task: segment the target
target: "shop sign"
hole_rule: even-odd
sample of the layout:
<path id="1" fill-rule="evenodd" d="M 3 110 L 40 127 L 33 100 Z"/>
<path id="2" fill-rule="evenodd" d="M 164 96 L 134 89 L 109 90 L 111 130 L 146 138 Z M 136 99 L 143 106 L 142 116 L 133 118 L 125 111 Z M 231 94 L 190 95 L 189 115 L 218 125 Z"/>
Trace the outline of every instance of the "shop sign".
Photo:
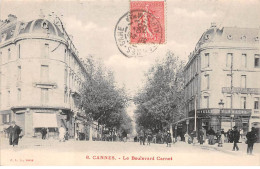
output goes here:
<path id="1" fill-rule="evenodd" d="M 251 109 L 232 109 L 232 111 L 231 113 L 231 109 L 222 109 L 221 112 L 221 114 L 228 114 L 243 115 L 250 115 L 251 113 Z M 198 116 L 209 114 L 220 114 L 220 110 L 218 109 L 203 109 L 201 110 L 197 110 L 197 113 L 200 115 Z"/>

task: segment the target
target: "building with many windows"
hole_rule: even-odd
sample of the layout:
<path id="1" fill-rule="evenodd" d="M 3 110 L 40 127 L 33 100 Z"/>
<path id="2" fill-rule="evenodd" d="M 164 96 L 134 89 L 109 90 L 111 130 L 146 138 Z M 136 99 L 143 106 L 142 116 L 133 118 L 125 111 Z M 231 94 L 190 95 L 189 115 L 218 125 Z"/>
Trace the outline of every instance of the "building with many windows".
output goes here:
<path id="1" fill-rule="evenodd" d="M 13 15 L 9 15 L 7 20 L 0 23 L 0 121 L 1 133 L 9 125 L 10 121 L 15 120 L 18 125 L 23 129 L 23 134 L 27 136 L 36 136 L 42 127 L 48 128 L 49 136 L 53 136 L 57 135 L 57 128 L 61 126 L 67 128 L 70 136 L 73 137 L 80 128 L 76 116 L 80 113 L 79 104 L 79 90 L 83 87 L 83 83 L 87 77 L 87 72 L 81 59 L 79 59 L 78 53 L 69 36 L 64 29 L 62 23 L 57 16 L 51 21 L 43 17 L 38 19 L 27 22 L 21 22 Z"/>
<path id="2" fill-rule="evenodd" d="M 260 46 L 259 42 L 260 30 L 259 28 L 249 28 L 227 27 L 219 28 L 213 23 L 211 27 L 204 32 L 197 44 L 194 51 L 190 54 L 188 62 L 185 67 L 185 110 L 189 119 L 189 133 L 194 129 L 194 118 L 196 114 L 197 129 L 204 127 L 207 131 L 211 126 L 216 131 L 222 128 L 226 131 L 235 125 L 246 133 L 250 127 L 260 128 L 260 110 L 259 106 L 260 92 Z M 224 108 L 220 108 L 219 105 L 221 99 L 224 104 Z"/>

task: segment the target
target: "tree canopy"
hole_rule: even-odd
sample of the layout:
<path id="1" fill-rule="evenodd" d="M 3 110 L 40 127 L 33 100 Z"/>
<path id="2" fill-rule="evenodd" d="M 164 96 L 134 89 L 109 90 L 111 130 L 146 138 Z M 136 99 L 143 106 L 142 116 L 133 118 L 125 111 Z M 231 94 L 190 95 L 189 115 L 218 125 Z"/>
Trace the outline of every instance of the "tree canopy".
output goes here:
<path id="1" fill-rule="evenodd" d="M 126 107 L 128 106 L 128 97 L 126 93 L 124 88 L 120 88 L 116 87 L 116 84 L 114 78 L 113 72 L 105 68 L 105 66 L 99 61 L 90 56 L 86 61 L 87 72 L 89 73 L 89 78 L 87 79 L 81 92 L 82 94 L 82 105 L 89 120 L 97 121 L 99 124 L 104 125 L 108 128 L 115 128 L 119 130 L 125 130 L 131 133 L 132 129 L 131 120 L 126 111 Z"/>
<path id="2" fill-rule="evenodd" d="M 142 128 L 147 129 L 151 129 L 154 131 L 162 130 L 165 128 L 169 128 L 169 124 L 174 122 L 185 116 L 182 108 L 184 97 L 184 79 L 183 74 L 184 62 L 180 61 L 178 57 L 175 57 L 173 53 L 169 51 L 166 55 L 166 57 L 159 61 L 149 69 L 149 70 L 145 75 L 146 79 L 146 83 L 144 87 L 137 94 L 134 99 L 134 103 L 136 104 L 137 108 L 135 112 L 135 117 L 138 129 Z"/>

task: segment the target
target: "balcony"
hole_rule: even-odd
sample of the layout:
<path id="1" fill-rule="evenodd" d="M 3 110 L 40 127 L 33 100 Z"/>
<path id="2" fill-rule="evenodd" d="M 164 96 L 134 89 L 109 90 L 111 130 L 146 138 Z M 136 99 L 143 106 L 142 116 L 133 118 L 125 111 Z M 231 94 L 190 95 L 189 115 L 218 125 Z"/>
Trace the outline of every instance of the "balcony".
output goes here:
<path id="1" fill-rule="evenodd" d="M 53 89 L 51 88 L 56 89 L 57 88 L 57 84 L 56 83 L 46 82 L 37 82 L 33 83 L 33 86 L 39 88 L 46 88 Z"/>
<path id="2" fill-rule="evenodd" d="M 247 88 L 233 87 L 233 91 L 231 93 L 231 87 L 222 87 L 222 93 L 227 93 L 229 94 L 234 93 L 249 94 L 258 94 L 259 96 L 260 92 L 260 88 Z"/>

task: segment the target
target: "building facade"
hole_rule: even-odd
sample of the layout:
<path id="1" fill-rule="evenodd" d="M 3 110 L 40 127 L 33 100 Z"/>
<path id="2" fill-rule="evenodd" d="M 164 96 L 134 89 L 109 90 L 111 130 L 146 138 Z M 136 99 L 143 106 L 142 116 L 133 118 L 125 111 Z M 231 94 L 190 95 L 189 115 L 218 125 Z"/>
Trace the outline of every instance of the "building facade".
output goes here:
<path id="1" fill-rule="evenodd" d="M 79 129 L 80 122 L 77 118 L 77 114 L 81 111 L 79 107 L 79 92 L 83 84 L 87 77 L 87 72 L 81 59 L 79 59 L 78 53 L 70 37 L 64 29 L 62 23 L 57 16 L 52 22 L 44 17 L 27 22 L 18 21 L 15 15 L 9 15 L 7 20 L 1 21 L 0 30 L 0 121 L 1 133 L 8 126 L 10 122 L 14 120 L 22 128 L 24 136 L 35 136 L 39 135 L 40 129 L 44 127 L 48 128 L 49 136 L 56 137 L 58 127 L 62 126 L 68 129 L 69 135 L 72 137 L 76 135 Z"/>
<path id="2" fill-rule="evenodd" d="M 259 109 L 260 89 L 260 46 L 259 42 L 260 28 L 249 28 L 227 27 L 219 28 L 214 24 L 212 24 L 211 28 L 205 31 L 198 42 L 194 51 L 190 54 L 188 62 L 185 67 L 185 110 L 189 119 L 188 126 L 190 132 L 194 130 L 195 122 L 194 118 L 196 115 L 197 130 L 203 127 L 207 130 L 212 126 L 216 132 L 222 128 L 226 131 L 236 125 L 239 129 L 243 129 L 244 133 L 245 133 L 252 127 L 260 128 L 260 113 Z M 220 108 L 219 103 L 221 99 L 224 104 L 224 108 Z"/>

